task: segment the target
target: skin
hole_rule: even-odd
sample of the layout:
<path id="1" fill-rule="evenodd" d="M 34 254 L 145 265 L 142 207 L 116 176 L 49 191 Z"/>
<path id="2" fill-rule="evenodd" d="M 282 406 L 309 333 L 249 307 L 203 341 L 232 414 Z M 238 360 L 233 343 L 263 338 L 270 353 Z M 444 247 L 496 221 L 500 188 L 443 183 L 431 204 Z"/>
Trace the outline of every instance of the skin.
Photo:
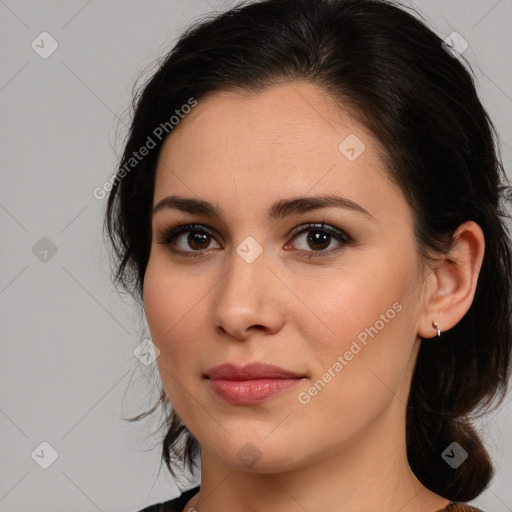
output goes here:
<path id="1" fill-rule="evenodd" d="M 201 490 L 183 510 L 214 511 L 278 511 L 368 511 L 434 512 L 449 502 L 425 488 L 415 477 L 406 461 L 405 408 L 420 339 L 436 337 L 435 319 L 443 332 L 454 326 L 471 306 L 484 250 L 482 230 L 472 221 L 459 227 L 450 262 L 445 258 L 430 268 L 419 256 L 413 233 L 413 215 L 401 191 L 392 183 L 379 155 L 379 143 L 372 133 L 348 115 L 330 95 L 309 83 L 297 82 L 275 85 L 258 92 L 233 90 L 213 93 L 201 99 L 167 139 L 159 156 L 153 205 L 172 194 L 215 203 L 222 211 L 222 219 L 162 207 L 152 216 L 153 242 L 144 282 L 144 305 L 153 341 L 161 352 L 156 362 L 167 394 L 182 420 L 201 444 Z M 305 377 L 293 388 L 257 405 L 232 405 L 215 396 L 203 374 L 214 365 L 230 361 L 239 365 L 255 361 L 275 364 Z M 345 208 L 329 207 L 269 220 L 266 213 L 275 202 L 286 198 L 333 194 L 347 198 L 365 209 L 369 215 Z M 364 329 L 374 325 L 396 302 L 402 307 L 354 357 L 305 405 L 298 400 L 324 375 Z M 157 243 L 171 223 L 200 224 L 213 234 L 200 246 L 187 244 L 187 231 L 168 245 Z M 307 224 L 324 222 L 347 233 L 354 241 L 345 244 L 331 237 L 320 251 L 306 238 L 318 229 Z M 337 148 L 350 133 L 365 144 L 365 150 L 352 162 Z M 250 264 L 235 249 L 250 235 L 264 251 Z M 249 442 L 256 447 L 259 458 L 251 467 L 236 455 Z M 173 253 L 172 249 L 199 253 L 197 258 Z M 293 235 L 294 227 L 307 231 Z"/>

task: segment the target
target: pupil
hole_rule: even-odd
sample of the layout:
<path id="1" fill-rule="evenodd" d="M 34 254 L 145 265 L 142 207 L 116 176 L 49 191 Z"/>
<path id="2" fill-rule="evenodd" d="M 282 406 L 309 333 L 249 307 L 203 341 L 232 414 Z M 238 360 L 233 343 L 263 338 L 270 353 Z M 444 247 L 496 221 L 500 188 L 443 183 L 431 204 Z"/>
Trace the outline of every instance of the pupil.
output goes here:
<path id="1" fill-rule="evenodd" d="M 324 232 L 318 231 L 312 231 L 313 234 L 308 236 L 308 242 L 313 242 L 314 246 L 309 245 L 314 249 L 323 249 L 329 246 L 330 240 L 330 235 Z"/>
<path id="2" fill-rule="evenodd" d="M 195 233 L 191 232 L 188 237 L 188 242 L 191 248 L 196 249 L 203 249 L 208 247 L 209 237 L 209 235 L 202 233 Z"/>

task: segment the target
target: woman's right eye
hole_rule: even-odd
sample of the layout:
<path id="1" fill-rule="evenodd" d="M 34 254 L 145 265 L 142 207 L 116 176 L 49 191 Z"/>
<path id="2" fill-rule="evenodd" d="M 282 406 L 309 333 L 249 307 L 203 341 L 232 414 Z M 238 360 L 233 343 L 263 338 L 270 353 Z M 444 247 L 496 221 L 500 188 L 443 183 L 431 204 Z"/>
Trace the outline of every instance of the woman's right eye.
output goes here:
<path id="1" fill-rule="evenodd" d="M 211 249 L 210 245 L 213 240 L 218 246 L 213 248 L 220 248 L 213 235 L 204 228 L 197 225 L 182 225 L 164 232 L 160 237 L 157 243 L 170 246 L 168 247 L 173 253 L 180 254 L 184 256 L 198 256 L 207 249 Z"/>

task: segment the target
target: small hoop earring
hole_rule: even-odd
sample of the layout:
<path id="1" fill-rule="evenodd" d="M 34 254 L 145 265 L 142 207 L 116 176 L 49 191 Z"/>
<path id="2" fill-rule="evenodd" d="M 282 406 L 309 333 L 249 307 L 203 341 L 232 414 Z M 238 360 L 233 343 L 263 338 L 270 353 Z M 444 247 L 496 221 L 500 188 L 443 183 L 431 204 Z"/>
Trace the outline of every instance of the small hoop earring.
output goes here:
<path id="1" fill-rule="evenodd" d="M 441 331 L 436 321 L 433 321 L 432 324 L 433 328 L 437 330 L 437 336 L 440 337 L 441 335 Z"/>

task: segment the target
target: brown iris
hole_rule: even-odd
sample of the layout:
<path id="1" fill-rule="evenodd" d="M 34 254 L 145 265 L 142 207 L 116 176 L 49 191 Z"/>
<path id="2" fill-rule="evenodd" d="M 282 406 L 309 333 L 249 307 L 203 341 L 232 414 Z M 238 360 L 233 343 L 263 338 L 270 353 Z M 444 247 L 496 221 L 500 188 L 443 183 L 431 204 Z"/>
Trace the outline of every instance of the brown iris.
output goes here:
<path id="1" fill-rule="evenodd" d="M 331 235 L 321 231 L 311 231 L 307 238 L 309 244 L 312 249 L 324 249 L 329 246 Z"/>
<path id="2" fill-rule="evenodd" d="M 196 232 L 190 232 L 187 238 L 187 241 L 190 247 L 197 250 L 206 249 L 210 242 L 210 235 L 204 233 Z"/>

